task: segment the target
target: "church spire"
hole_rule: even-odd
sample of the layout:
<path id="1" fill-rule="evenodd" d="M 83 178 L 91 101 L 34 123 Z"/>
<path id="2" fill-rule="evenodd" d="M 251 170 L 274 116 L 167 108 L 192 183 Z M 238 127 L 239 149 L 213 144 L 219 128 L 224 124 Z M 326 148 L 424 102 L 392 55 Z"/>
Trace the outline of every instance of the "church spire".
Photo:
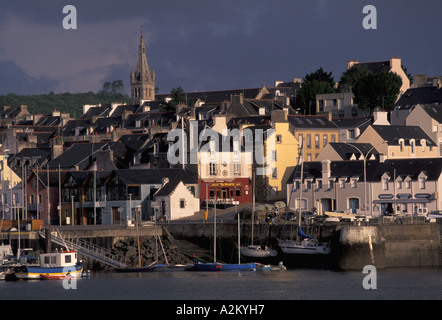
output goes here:
<path id="1" fill-rule="evenodd" d="M 138 56 L 136 68 L 135 73 L 131 73 L 130 79 L 131 77 L 132 98 L 136 101 L 140 102 L 142 100 L 155 100 L 155 80 L 156 76 L 154 72 L 151 73 L 149 67 L 147 60 L 146 53 L 146 48 L 143 37 L 143 25 L 141 25 L 140 32 L 140 39 L 138 51 Z"/>

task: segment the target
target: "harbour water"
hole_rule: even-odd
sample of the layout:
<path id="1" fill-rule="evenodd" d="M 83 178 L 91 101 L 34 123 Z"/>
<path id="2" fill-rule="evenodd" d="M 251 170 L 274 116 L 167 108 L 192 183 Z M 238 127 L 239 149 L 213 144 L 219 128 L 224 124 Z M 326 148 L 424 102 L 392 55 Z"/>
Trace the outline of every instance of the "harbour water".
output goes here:
<path id="1" fill-rule="evenodd" d="M 377 289 L 364 289 L 364 279 L 370 274 L 354 271 L 339 271 L 319 269 L 289 269 L 284 271 L 236 272 L 191 272 L 187 271 L 134 273 L 92 273 L 89 278 L 80 279 L 75 282 L 76 289 L 66 289 L 60 281 L 28 280 L 0 282 L 0 300 L 149 300 L 249 300 L 263 301 L 278 300 L 399 300 L 442 299 L 442 268 L 408 268 L 406 269 L 387 269 L 377 270 L 374 284 Z"/>

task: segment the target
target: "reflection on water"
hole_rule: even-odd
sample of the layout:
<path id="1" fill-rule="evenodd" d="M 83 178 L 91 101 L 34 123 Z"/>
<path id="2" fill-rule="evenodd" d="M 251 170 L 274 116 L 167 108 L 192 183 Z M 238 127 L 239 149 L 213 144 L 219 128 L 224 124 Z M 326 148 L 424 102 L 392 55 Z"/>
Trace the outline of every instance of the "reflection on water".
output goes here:
<path id="1" fill-rule="evenodd" d="M 110 273 L 92 273 L 91 278 L 78 280 L 76 290 L 64 290 L 61 281 L 43 281 L 39 280 L 10 282 L 6 281 L 0 281 L 0 299 L 28 300 L 37 299 L 63 299 L 108 300 L 114 299 L 131 300 L 219 300 L 223 299 L 236 300 L 269 300 L 368 299 L 440 299 L 442 295 L 442 268 L 393 269 L 377 270 L 377 290 L 366 290 L 363 286 L 363 279 L 368 275 L 361 272 L 342 272 L 330 270 L 312 269 L 291 269 L 284 271 L 241 272 L 157 272 L 134 274 Z"/>

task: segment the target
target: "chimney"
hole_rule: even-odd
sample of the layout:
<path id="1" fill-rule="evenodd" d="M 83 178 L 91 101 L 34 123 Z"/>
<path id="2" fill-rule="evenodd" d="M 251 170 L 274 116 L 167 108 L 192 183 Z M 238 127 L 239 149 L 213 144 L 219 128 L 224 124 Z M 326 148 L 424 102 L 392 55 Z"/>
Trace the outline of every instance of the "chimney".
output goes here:
<path id="1" fill-rule="evenodd" d="M 401 67 L 401 58 L 397 57 L 394 57 L 390 58 L 390 66 L 392 70 L 399 70 Z"/>
<path id="2" fill-rule="evenodd" d="M 62 140 L 60 137 L 56 137 L 51 140 L 52 144 L 51 146 L 52 158 L 53 159 L 57 158 L 57 157 L 63 153 L 63 145 Z"/>
<path id="3" fill-rule="evenodd" d="M 287 122 L 288 117 L 286 112 L 283 110 L 272 110 L 271 113 L 271 121 L 274 122 Z"/>
<path id="4" fill-rule="evenodd" d="M 323 160 L 321 161 L 322 169 L 322 177 L 323 185 L 327 185 L 325 183 L 326 180 L 330 178 L 331 174 L 330 166 L 331 162 L 331 161 L 327 159 L 328 160 Z"/>
<path id="5" fill-rule="evenodd" d="M 349 69 L 354 66 L 354 65 L 359 63 L 358 60 L 352 59 L 353 60 L 349 60 L 348 63 L 347 69 Z"/>
<path id="6" fill-rule="evenodd" d="M 373 125 L 390 125 L 390 124 L 387 118 L 388 114 L 388 112 L 382 111 L 374 111 L 373 114 L 374 120 Z"/>

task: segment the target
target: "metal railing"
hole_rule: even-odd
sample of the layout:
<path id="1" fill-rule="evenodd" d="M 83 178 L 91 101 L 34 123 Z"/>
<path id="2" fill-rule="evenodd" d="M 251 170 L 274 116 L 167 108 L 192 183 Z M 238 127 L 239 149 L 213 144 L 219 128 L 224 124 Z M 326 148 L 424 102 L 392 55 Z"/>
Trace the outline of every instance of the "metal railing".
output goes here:
<path id="1" fill-rule="evenodd" d="M 83 239 L 77 238 L 71 238 L 63 237 L 62 233 L 56 228 L 56 231 L 51 233 L 51 241 L 57 244 L 65 247 L 69 250 L 75 250 L 80 253 L 90 258 L 113 267 L 120 268 L 127 267 L 123 257 L 113 254 L 111 250 L 98 246 Z M 46 237 L 45 232 L 39 230 L 39 235 L 44 238 Z"/>

